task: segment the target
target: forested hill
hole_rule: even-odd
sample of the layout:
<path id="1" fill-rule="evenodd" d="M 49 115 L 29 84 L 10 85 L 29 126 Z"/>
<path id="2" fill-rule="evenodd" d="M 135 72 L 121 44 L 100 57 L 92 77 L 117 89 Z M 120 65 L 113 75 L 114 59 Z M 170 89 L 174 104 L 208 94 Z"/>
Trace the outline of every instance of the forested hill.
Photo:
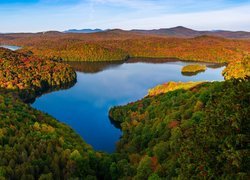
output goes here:
<path id="1" fill-rule="evenodd" d="M 200 178 L 220 178 L 247 179 L 249 175 L 249 161 L 248 157 L 249 151 L 249 113 L 250 88 L 249 79 L 201 84 L 188 90 L 180 89 L 163 94 L 145 98 L 139 101 L 123 107 L 116 107 L 110 110 L 110 117 L 121 124 L 123 135 L 117 147 L 117 152 L 109 155 L 104 153 L 96 152 L 68 127 L 49 116 L 38 111 L 23 103 L 15 90 L 0 89 L 0 176 L 9 179 L 68 179 L 72 178 L 89 179 L 166 179 L 177 177 L 181 179 Z"/>
<path id="2" fill-rule="evenodd" d="M 9 50 L 4 48 L 0 48 L 0 88 L 2 88 L 19 91 L 20 96 L 24 99 L 28 100 L 47 91 L 50 91 L 54 89 L 64 88 L 68 87 L 72 85 L 76 82 L 76 74 L 72 68 L 68 65 L 56 62 L 46 59 L 42 59 L 35 56 L 30 52 L 22 52 L 22 53 Z"/>
<path id="3" fill-rule="evenodd" d="M 0 140 L 0 179 L 67 179 L 76 177 L 89 178 L 94 178 L 98 176 L 97 172 L 91 157 L 96 158 L 102 154 L 97 155 L 90 146 L 85 143 L 75 132 L 66 125 L 60 123 L 52 117 L 34 109 L 29 105 L 24 103 L 23 100 L 29 100 L 46 91 L 56 88 L 63 88 L 74 83 L 76 79 L 76 75 L 72 68 L 68 65 L 40 58 L 33 56 L 31 52 L 22 53 L 11 51 L 0 47 Z"/>
<path id="4" fill-rule="evenodd" d="M 146 97 L 136 102 L 123 106 L 115 107 L 110 110 L 110 117 L 122 126 L 123 135 L 117 146 L 117 162 L 113 167 L 118 173 L 116 177 L 128 179 L 133 176 L 136 179 L 169 179 L 173 178 L 184 179 L 249 179 L 250 175 L 249 168 L 250 164 L 249 157 L 250 120 L 249 116 L 250 112 L 249 104 L 250 100 L 250 85 L 249 78 L 246 80 L 234 80 L 222 82 L 205 83 L 189 90 L 177 90 L 151 97 Z"/>
<path id="5" fill-rule="evenodd" d="M 152 34 L 159 35 L 177 37 L 188 38 L 199 37 L 197 36 L 207 35 L 221 37 L 227 38 L 244 39 L 249 39 L 250 37 L 250 32 L 242 31 L 231 31 L 223 30 L 205 31 L 201 31 L 195 30 L 181 26 L 176 26 L 178 27 L 169 28 L 165 28 L 149 30 L 132 30 L 132 32 L 142 33 L 147 34 Z"/>
<path id="6" fill-rule="evenodd" d="M 90 146 L 83 142 L 83 140 L 71 129 L 66 125 L 60 123 L 52 117 L 34 109 L 20 100 L 16 94 L 16 93 L 9 90 L 0 89 L 0 179 L 21 179 L 25 180 L 30 179 L 67 179 L 79 177 L 85 178 L 88 177 L 94 179 L 97 175 L 94 164 L 91 159 L 91 157 L 97 157 L 97 156 Z"/>
<path id="7" fill-rule="evenodd" d="M 103 32 L 87 34 L 71 33 L 70 34 L 50 32 L 33 34 L 6 34 L 0 35 L 0 44 L 10 44 L 22 46 L 25 50 L 31 50 L 35 55 L 52 59 L 70 61 L 119 61 L 127 59 L 129 57 L 141 57 L 164 58 L 176 58 L 186 60 L 217 62 L 228 62 L 243 58 L 245 54 L 250 52 L 250 40 L 239 40 L 225 39 L 220 37 L 206 36 L 201 36 L 193 38 L 176 38 L 172 37 L 123 31 L 121 30 L 111 30 Z"/>
<path id="8" fill-rule="evenodd" d="M 0 47 L 0 179 L 125 179 L 169 179 L 173 178 L 186 179 L 249 179 L 250 175 L 249 170 L 250 163 L 249 156 L 249 131 L 250 127 L 249 110 L 250 95 L 249 70 L 249 57 L 246 52 L 249 47 L 247 41 L 237 41 L 205 37 L 197 38 L 202 48 L 198 49 L 196 58 L 202 54 L 204 48 L 208 48 L 208 58 L 217 56 L 217 51 L 209 51 L 209 47 L 223 44 L 223 48 L 219 48 L 218 52 L 224 52 L 217 57 L 233 57 L 237 60 L 230 62 L 223 74 L 227 80 L 223 82 L 189 84 L 186 90 L 173 87 L 172 91 L 160 91 L 154 92 L 152 97 L 146 97 L 136 102 L 123 106 L 111 108 L 110 117 L 116 122 L 120 124 L 123 134 L 117 145 L 117 151 L 112 154 L 108 154 L 95 151 L 88 145 L 71 129 L 48 115 L 34 109 L 30 105 L 23 102 L 48 90 L 66 87 L 75 83 L 76 75 L 73 69 L 68 65 L 58 62 L 59 58 L 52 53 L 62 50 L 54 44 L 61 42 L 60 38 L 56 39 L 50 38 L 59 34 L 54 32 L 45 35 L 49 40 L 43 45 L 44 37 L 31 39 L 26 42 L 25 37 L 13 40 L 17 42 L 36 44 L 15 52 Z M 117 40 L 99 41 L 98 47 L 119 45 L 134 53 L 138 52 L 143 53 L 158 52 L 165 47 L 161 38 L 157 42 L 154 36 L 150 42 L 143 37 L 133 41 L 128 39 L 121 41 Z M 182 43 L 191 49 L 192 42 L 196 39 L 181 41 L 175 39 L 177 44 L 171 42 L 172 50 L 180 48 L 180 52 L 185 52 L 178 43 Z M 65 48 L 70 47 L 65 53 L 71 52 L 72 47 L 67 42 L 73 42 L 76 51 L 78 51 L 77 40 L 72 38 L 59 46 Z M 117 47 L 113 52 L 120 52 L 119 56 L 127 53 L 124 49 Z M 144 43 L 150 43 L 144 50 L 139 49 Z M 246 79 L 229 80 L 233 77 Z M 94 51 L 93 46 L 85 45 Z M 38 46 L 39 43 L 43 44 L 40 50 Z M 47 47 L 53 47 L 51 52 Z M 29 51 L 29 47 L 35 52 Z M 47 53 L 48 57 L 42 57 Z M 189 54 L 183 53 L 183 57 Z M 148 49 L 150 46 L 155 49 Z M 121 35 L 121 39 L 126 37 Z"/>

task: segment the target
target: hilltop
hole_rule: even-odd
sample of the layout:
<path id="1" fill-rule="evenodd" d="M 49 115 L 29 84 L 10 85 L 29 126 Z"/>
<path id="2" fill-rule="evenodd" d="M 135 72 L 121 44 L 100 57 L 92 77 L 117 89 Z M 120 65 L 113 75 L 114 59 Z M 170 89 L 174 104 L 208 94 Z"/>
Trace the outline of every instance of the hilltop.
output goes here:
<path id="1" fill-rule="evenodd" d="M 200 36 L 204 36 L 204 35 L 221 37 L 225 38 L 240 39 L 249 39 L 250 37 L 250 32 L 244 31 L 239 31 L 219 30 L 211 30 L 201 31 L 181 26 L 175 26 L 177 27 L 166 28 L 154 29 L 150 30 L 136 29 L 128 30 L 125 32 L 132 32 L 144 34 L 158 35 L 172 37 L 191 38 Z M 65 33 L 93 33 L 109 31 L 114 31 L 118 29 L 112 29 L 104 30 L 100 29 L 96 28 L 98 29 L 71 29 L 63 31 Z M 124 31 L 126 30 L 122 30 L 120 31 Z"/>
<path id="2" fill-rule="evenodd" d="M 134 32 L 147 34 L 151 34 L 167 36 L 175 37 L 190 38 L 207 35 L 210 36 L 214 36 L 227 38 L 240 39 L 246 39 L 250 38 L 250 32 L 242 31 L 231 31 L 223 30 L 205 31 L 201 31 L 195 30 L 181 26 L 176 26 L 178 27 L 169 28 L 165 28 L 149 30 L 131 30 Z"/>
<path id="3" fill-rule="evenodd" d="M 23 49 L 31 51 L 38 56 L 56 60 L 75 61 L 118 61 L 125 60 L 129 57 L 166 58 L 174 58 L 186 60 L 216 62 L 229 62 L 238 59 L 242 59 L 246 53 L 250 52 L 250 40 L 245 40 L 227 39 L 220 37 L 209 36 L 205 35 L 192 38 L 184 38 L 164 36 L 160 35 L 126 31 L 119 29 L 110 30 L 96 33 L 68 33 L 52 32 L 28 34 L 4 34 L 0 35 L 0 44 L 9 44 L 22 46 Z"/>

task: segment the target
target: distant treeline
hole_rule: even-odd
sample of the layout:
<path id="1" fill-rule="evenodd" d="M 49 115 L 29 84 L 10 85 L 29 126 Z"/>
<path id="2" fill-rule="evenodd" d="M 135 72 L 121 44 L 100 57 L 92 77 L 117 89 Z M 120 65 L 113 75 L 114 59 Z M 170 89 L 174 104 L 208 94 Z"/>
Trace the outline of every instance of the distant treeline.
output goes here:
<path id="1" fill-rule="evenodd" d="M 88 34 L 66 34 L 60 33 L 32 34 L 13 34 L 0 36 L 0 42 L 7 44 L 13 44 L 22 46 L 25 49 L 31 50 L 36 55 L 58 60 L 75 61 L 107 61 L 124 60 L 130 57 L 140 57 L 163 58 L 174 58 L 186 60 L 216 62 L 229 62 L 242 58 L 246 52 L 250 52 L 250 40 L 234 40 L 217 37 L 203 36 L 192 38 L 173 38 L 143 34 L 139 34 L 131 32 L 115 31 L 109 31 L 107 32 Z"/>
<path id="2" fill-rule="evenodd" d="M 18 34 L 0 35 L 0 43 L 18 45 L 23 47 L 20 51 L 29 51 L 42 58 L 50 59 L 54 61 L 82 61 L 86 62 L 107 61 L 124 61 L 131 57 L 142 58 L 156 58 L 156 61 L 170 59 L 180 59 L 188 61 L 199 61 L 219 63 L 226 63 L 230 64 L 228 70 L 225 70 L 225 76 L 228 80 L 229 76 L 240 77 L 241 72 L 249 71 L 249 64 L 246 60 L 243 66 L 241 62 L 245 59 L 248 59 L 250 51 L 250 41 L 246 39 L 247 40 L 226 39 L 218 37 L 206 36 L 201 36 L 193 38 L 173 38 L 161 36 L 120 31 L 118 30 L 89 34 L 76 34 L 50 33 L 40 34 Z"/>

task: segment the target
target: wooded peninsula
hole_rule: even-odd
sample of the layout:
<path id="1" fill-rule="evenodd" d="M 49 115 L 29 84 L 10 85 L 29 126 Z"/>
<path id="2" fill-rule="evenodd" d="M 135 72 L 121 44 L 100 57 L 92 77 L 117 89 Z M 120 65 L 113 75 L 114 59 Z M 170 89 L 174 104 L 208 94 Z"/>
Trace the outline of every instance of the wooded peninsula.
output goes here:
<path id="1" fill-rule="evenodd" d="M 5 44 L 21 46 L 21 50 L 13 51 L 0 47 L 0 179 L 125 179 L 148 179 L 152 180 L 165 179 L 249 179 L 250 175 L 249 168 L 250 164 L 249 155 L 250 121 L 249 117 L 250 87 L 249 79 L 250 73 L 250 41 L 246 39 L 229 39 L 211 36 L 201 36 L 190 38 L 169 37 L 158 35 L 151 35 L 135 32 L 127 32 L 120 30 L 110 30 L 110 31 L 88 34 L 81 34 L 52 32 L 29 34 L 0 34 L 0 44 Z M 197 82 L 183 83 L 169 82 L 151 89 L 148 95 L 142 99 L 123 106 L 111 107 L 109 114 L 110 118 L 120 126 L 123 134 L 117 145 L 116 151 L 110 154 L 96 151 L 69 127 L 49 115 L 34 109 L 27 103 L 43 93 L 70 87 L 76 83 L 76 71 L 65 61 L 88 61 L 92 62 L 101 61 L 124 61 L 132 57 L 138 57 L 159 58 L 170 58 L 200 62 L 227 63 L 223 73 L 225 81 L 221 82 Z M 192 65 L 190 71 L 198 71 Z"/>

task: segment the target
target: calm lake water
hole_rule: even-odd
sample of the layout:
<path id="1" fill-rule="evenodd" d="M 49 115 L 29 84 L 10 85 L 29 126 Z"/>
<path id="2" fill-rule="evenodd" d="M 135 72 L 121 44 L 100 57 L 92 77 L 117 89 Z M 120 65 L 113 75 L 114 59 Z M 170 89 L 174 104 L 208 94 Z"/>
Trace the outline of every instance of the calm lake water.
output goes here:
<path id="1" fill-rule="evenodd" d="M 19 46 L 5 45 L 0 45 L 0 47 L 1 47 L 12 50 L 13 51 L 20 49 L 22 48 Z"/>
<path id="2" fill-rule="evenodd" d="M 184 76 L 180 73 L 183 66 L 191 63 L 176 61 L 178 62 L 173 62 L 157 63 L 157 64 L 141 62 L 131 63 L 116 63 L 112 64 L 106 63 L 74 63 L 71 65 L 77 69 L 77 81 L 76 85 L 69 89 L 50 93 L 38 98 L 32 105 L 35 108 L 45 112 L 53 116 L 63 123 L 65 123 L 71 127 L 89 144 L 93 146 L 95 150 L 99 150 L 109 152 L 113 152 L 115 149 L 115 145 L 121 135 L 121 131 L 112 125 L 108 117 L 108 112 L 111 107 L 117 105 L 123 105 L 142 98 L 147 94 L 148 89 L 165 82 L 170 81 L 185 81 L 218 80 L 223 80 L 221 73 L 224 67 L 217 68 L 210 65 L 206 71 L 195 76 Z"/>

